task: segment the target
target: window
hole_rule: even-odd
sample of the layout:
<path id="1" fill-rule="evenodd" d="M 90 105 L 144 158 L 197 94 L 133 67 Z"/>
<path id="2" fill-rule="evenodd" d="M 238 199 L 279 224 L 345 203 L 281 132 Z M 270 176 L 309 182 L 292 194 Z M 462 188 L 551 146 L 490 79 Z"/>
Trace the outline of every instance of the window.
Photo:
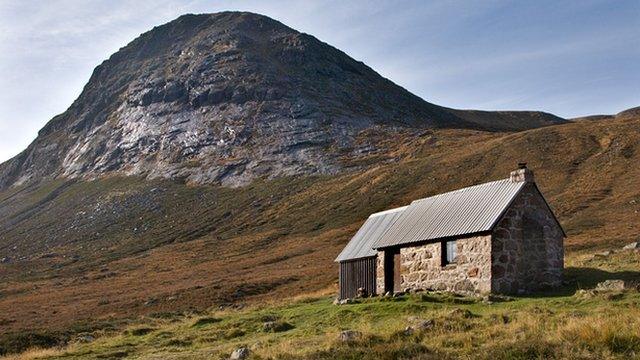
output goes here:
<path id="1" fill-rule="evenodd" d="M 452 241 L 446 241 L 442 242 L 442 266 L 449 264 L 455 263 L 455 261 L 457 254 L 457 250 L 456 241 L 454 240 Z"/>

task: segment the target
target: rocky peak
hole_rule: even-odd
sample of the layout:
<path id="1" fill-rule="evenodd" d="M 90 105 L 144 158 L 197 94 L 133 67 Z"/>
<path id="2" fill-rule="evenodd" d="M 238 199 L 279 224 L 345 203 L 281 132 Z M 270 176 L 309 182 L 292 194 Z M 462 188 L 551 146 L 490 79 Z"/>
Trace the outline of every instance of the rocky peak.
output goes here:
<path id="1" fill-rule="evenodd" d="M 0 188 L 55 177 L 88 178 L 110 174 L 171 178 L 201 183 L 208 182 L 234 186 L 245 184 L 255 178 L 303 174 L 329 174 L 344 170 L 344 165 L 338 159 L 338 154 L 360 154 L 363 148 L 376 148 L 372 140 L 356 141 L 362 131 L 376 127 L 390 132 L 427 127 L 452 127 L 506 130 L 516 127 L 513 121 L 488 121 L 486 114 L 480 122 L 478 115 L 467 117 L 468 112 L 444 108 L 426 102 L 379 75 L 369 67 L 309 35 L 300 33 L 268 17 L 244 12 L 225 12 L 213 14 L 186 15 L 143 34 L 98 66 L 79 97 L 66 112 L 55 117 L 40 131 L 37 139 L 21 154 L 0 166 Z M 550 115 L 525 126 L 532 127 L 550 124 L 561 120 Z"/>

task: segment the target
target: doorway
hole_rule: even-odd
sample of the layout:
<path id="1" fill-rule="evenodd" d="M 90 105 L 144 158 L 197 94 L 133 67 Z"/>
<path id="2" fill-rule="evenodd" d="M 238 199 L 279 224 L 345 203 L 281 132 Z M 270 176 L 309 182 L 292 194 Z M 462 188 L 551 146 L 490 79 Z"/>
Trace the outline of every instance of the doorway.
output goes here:
<path id="1" fill-rule="evenodd" d="M 400 248 L 392 248 L 384 251 L 384 292 L 396 293 L 401 291 L 401 265 Z"/>

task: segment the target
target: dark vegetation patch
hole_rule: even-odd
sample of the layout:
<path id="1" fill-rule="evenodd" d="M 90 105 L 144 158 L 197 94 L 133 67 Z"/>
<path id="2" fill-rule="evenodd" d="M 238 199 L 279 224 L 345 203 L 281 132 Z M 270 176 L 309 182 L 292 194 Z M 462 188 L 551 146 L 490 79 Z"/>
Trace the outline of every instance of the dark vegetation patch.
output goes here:
<path id="1" fill-rule="evenodd" d="M 221 321 L 221 319 L 212 317 L 203 317 L 205 318 L 200 318 L 193 323 L 192 327 L 203 327 L 212 324 L 217 323 Z"/>
<path id="2" fill-rule="evenodd" d="M 12 334 L 7 334 L 0 336 L 0 355 L 3 355 L 22 352 L 28 349 L 37 347 L 42 348 L 47 348 L 65 345 L 69 339 L 67 335 L 61 333 L 51 332 L 22 332 L 24 333 Z"/>
<path id="3" fill-rule="evenodd" d="M 155 328 L 145 327 L 137 327 L 139 328 L 128 329 L 125 333 L 132 336 L 143 336 L 148 334 L 156 330 Z"/>

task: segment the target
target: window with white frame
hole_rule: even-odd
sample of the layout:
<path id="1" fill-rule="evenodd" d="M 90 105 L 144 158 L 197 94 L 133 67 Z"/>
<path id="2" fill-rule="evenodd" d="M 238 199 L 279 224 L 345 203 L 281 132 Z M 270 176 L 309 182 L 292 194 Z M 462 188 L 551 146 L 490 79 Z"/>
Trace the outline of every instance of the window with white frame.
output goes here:
<path id="1" fill-rule="evenodd" d="M 454 240 L 450 241 L 444 241 L 442 244 L 442 265 L 444 266 L 450 264 L 454 264 L 456 259 L 457 253 L 457 247 L 456 242 L 457 241 Z"/>

